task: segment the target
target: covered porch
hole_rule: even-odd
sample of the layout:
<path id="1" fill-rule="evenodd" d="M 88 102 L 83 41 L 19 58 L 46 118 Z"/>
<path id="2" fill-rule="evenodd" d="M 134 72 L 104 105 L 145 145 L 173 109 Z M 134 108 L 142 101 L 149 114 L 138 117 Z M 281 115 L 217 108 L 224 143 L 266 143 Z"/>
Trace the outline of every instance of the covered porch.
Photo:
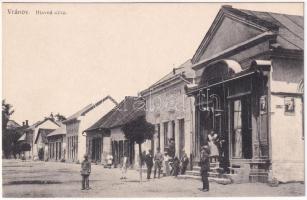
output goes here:
<path id="1" fill-rule="evenodd" d="M 210 165 L 219 173 L 241 174 L 240 179 L 247 181 L 253 179 L 267 179 L 267 174 L 270 163 L 269 132 L 268 103 L 268 78 L 267 73 L 270 69 L 270 63 L 266 61 L 255 61 L 246 69 L 242 69 L 239 63 L 233 60 L 221 60 L 205 65 L 198 85 L 191 88 L 187 88 L 187 95 L 195 97 L 195 133 L 193 137 L 193 164 L 197 166 L 200 159 L 200 147 L 211 142 L 218 148 L 218 160 Z M 218 136 L 214 139 L 208 142 L 208 134 L 213 132 Z"/>

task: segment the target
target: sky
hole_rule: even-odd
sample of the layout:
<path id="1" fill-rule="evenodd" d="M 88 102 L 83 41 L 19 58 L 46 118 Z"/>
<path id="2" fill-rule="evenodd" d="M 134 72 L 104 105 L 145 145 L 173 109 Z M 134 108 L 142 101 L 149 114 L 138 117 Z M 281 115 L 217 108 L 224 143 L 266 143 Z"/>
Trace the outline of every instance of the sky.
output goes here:
<path id="1" fill-rule="evenodd" d="M 30 125 L 52 113 L 60 113 L 67 117 L 78 111 L 83 107 L 104 97 L 109 94 L 119 102 L 126 96 L 134 96 L 157 81 L 173 69 L 192 57 L 206 33 L 222 5 L 228 4 L 236 8 L 299 15 L 303 15 L 303 3 L 166 3 L 9 3 L 4 3 L 2 7 L 3 11 L 3 41 L 2 96 L 8 103 L 12 104 L 15 112 L 11 118 L 20 123 L 25 120 L 29 120 Z M 8 9 L 29 11 L 27 15 L 19 15 L 9 14 Z M 35 11 L 51 11 L 54 15 L 37 15 Z M 66 15 L 55 15 L 55 11 L 64 11 Z M 111 102 L 105 104 L 107 110 L 113 107 Z"/>

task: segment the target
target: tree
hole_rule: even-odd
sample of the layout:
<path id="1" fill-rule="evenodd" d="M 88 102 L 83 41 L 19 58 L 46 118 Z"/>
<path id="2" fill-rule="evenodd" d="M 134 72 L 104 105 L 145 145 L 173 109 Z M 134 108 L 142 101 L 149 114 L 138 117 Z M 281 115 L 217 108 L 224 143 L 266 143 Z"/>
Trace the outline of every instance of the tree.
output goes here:
<path id="1" fill-rule="evenodd" d="M 140 181 L 142 181 L 142 167 L 141 163 L 142 153 L 141 144 L 145 142 L 144 141 L 148 139 L 152 139 L 152 138 L 154 134 L 154 125 L 146 121 L 145 116 L 142 116 L 126 124 L 122 127 L 122 131 L 124 132 L 126 138 L 132 142 L 134 142 L 138 144 L 139 150 L 139 159 L 140 177 Z"/>
<path id="2" fill-rule="evenodd" d="M 7 127 L 7 125 L 11 115 L 14 113 L 14 109 L 13 111 L 12 108 L 14 106 L 10 105 L 12 104 L 6 103 L 5 99 L 3 100 L 2 101 L 2 130 L 5 131 Z"/>
<path id="3" fill-rule="evenodd" d="M 57 121 L 61 121 L 61 122 L 67 119 L 66 118 L 65 116 L 60 114 L 61 113 L 57 113 L 55 116 L 55 118 Z"/>
<path id="4" fill-rule="evenodd" d="M 15 130 L 13 133 L 11 131 L 7 130 L 7 125 L 10 119 L 10 117 L 14 112 L 14 110 L 12 110 L 12 105 L 8 103 L 7 104 L 5 100 L 6 99 L 2 100 L 2 149 L 5 157 L 8 158 L 13 149 L 12 144 L 13 146 L 13 142 Z"/>

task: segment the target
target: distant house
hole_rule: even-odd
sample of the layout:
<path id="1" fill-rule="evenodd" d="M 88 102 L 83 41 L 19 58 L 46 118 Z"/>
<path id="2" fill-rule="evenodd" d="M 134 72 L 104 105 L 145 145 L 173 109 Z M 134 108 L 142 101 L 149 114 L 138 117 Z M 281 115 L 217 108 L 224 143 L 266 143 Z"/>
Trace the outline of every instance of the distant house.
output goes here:
<path id="1" fill-rule="evenodd" d="M 95 103 L 91 103 L 72 115 L 67 118 L 63 123 L 66 127 L 66 150 L 67 148 L 66 157 L 66 161 L 71 162 L 78 162 L 82 161 L 83 157 L 86 152 L 86 137 L 84 136 L 84 132 L 87 128 L 91 126 L 100 118 L 101 114 L 106 112 L 105 110 L 106 108 L 101 104 L 108 98 L 103 98 L 105 99 L 100 100 Z"/>
<path id="2" fill-rule="evenodd" d="M 66 127 L 63 123 L 59 128 L 53 131 L 47 135 L 48 143 L 48 159 L 52 161 L 58 161 L 65 160 L 66 158 Z"/>
<path id="3" fill-rule="evenodd" d="M 52 132 L 54 131 L 54 129 L 50 129 L 40 128 L 34 140 L 34 144 L 36 145 L 37 149 L 38 152 L 37 152 L 39 160 L 48 160 L 48 142 L 47 135 Z"/>
<path id="4" fill-rule="evenodd" d="M 51 118 L 45 118 L 44 120 L 40 121 L 37 122 L 30 126 L 24 130 L 24 133 L 19 140 L 30 145 L 31 146 L 31 150 L 25 154 L 27 159 L 31 158 L 35 160 L 39 159 L 38 158 L 38 153 L 40 149 L 43 149 L 45 155 L 45 145 L 47 141 L 46 140 L 46 135 L 61 126 Z"/>
<path id="5" fill-rule="evenodd" d="M 134 164 L 136 159 L 135 152 L 135 145 L 126 139 L 121 127 L 125 124 L 134 120 L 141 116 L 145 116 L 145 104 L 143 100 L 138 97 L 128 96 L 114 108 L 100 119 L 94 124 L 92 126 L 85 130 L 86 134 L 87 153 L 89 154 L 92 161 L 101 163 L 105 164 L 107 155 L 112 155 L 114 159 L 115 166 L 119 164 L 122 157 L 123 157 L 124 153 L 128 154 L 128 159 L 130 164 Z"/>

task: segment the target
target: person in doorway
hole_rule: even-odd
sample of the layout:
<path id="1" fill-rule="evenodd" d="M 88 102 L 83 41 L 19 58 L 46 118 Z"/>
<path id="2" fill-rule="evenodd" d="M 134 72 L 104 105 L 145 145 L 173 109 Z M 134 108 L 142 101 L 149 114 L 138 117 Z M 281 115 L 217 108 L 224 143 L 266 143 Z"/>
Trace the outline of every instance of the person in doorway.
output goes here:
<path id="1" fill-rule="evenodd" d="M 168 154 L 171 158 L 174 158 L 175 154 L 175 142 L 174 138 L 171 138 L 170 141 L 169 145 Z"/>
<path id="2" fill-rule="evenodd" d="M 218 160 L 219 155 L 219 151 L 218 148 L 216 144 L 218 139 L 218 135 L 213 131 L 212 130 L 208 136 L 208 142 L 211 154 L 210 152 L 210 162 L 217 162 Z"/>
<path id="3" fill-rule="evenodd" d="M 173 169 L 172 175 L 176 177 L 178 176 L 180 168 L 180 161 L 178 157 L 176 155 L 174 159 L 173 158 L 172 171 Z"/>
<path id="4" fill-rule="evenodd" d="M 189 159 L 187 155 L 183 149 L 183 155 L 181 159 L 181 174 L 185 174 L 189 161 Z"/>
<path id="5" fill-rule="evenodd" d="M 88 189 L 86 190 L 89 190 L 90 189 L 89 184 L 89 178 L 91 171 L 91 164 L 88 159 L 88 155 L 84 155 L 84 159 L 81 164 L 81 171 L 80 171 L 82 178 L 82 190 Z"/>
<path id="6" fill-rule="evenodd" d="M 160 178 L 161 171 L 162 165 L 164 158 L 161 152 L 160 153 L 160 148 L 157 148 L 157 151 L 154 157 L 154 178 L 156 178 L 156 173 L 158 169 L 158 178 Z"/>
<path id="7" fill-rule="evenodd" d="M 204 145 L 201 149 L 200 158 L 201 171 L 200 169 L 203 185 L 202 191 L 206 192 L 209 191 L 209 184 L 208 177 L 208 173 L 210 169 L 210 165 L 209 160 L 210 150 L 208 145 Z"/>
<path id="8" fill-rule="evenodd" d="M 120 179 L 127 179 L 126 175 L 128 166 L 128 159 L 127 152 L 125 152 L 123 158 L 122 156 L 121 169 L 122 175 Z"/>
<path id="9" fill-rule="evenodd" d="M 153 165 L 153 159 L 152 150 L 149 150 L 145 157 L 145 161 L 147 168 L 147 179 L 149 180 L 151 176 L 151 173 Z"/>

